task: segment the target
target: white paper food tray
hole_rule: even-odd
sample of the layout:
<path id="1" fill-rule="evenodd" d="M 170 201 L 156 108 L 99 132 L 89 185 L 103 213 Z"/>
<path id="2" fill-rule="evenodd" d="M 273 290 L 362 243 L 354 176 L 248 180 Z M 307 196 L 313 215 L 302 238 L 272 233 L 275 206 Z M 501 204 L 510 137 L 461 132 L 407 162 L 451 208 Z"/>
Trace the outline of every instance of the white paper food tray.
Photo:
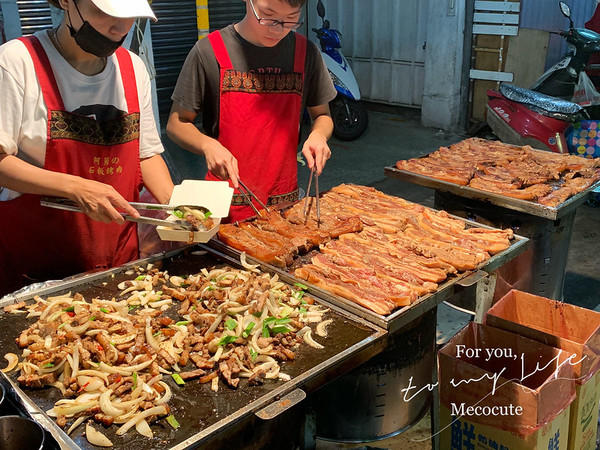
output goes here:
<path id="1" fill-rule="evenodd" d="M 210 230 L 193 232 L 173 229 L 161 226 L 157 226 L 157 232 L 162 240 L 176 241 L 194 243 L 204 243 L 211 239 L 218 231 L 222 217 L 226 217 L 229 213 L 229 209 L 234 191 L 226 181 L 189 180 L 185 180 L 179 185 L 175 186 L 169 205 L 177 206 L 180 205 L 193 205 L 205 207 L 211 212 L 215 224 Z M 176 216 L 171 216 L 166 220 L 176 220 Z"/>

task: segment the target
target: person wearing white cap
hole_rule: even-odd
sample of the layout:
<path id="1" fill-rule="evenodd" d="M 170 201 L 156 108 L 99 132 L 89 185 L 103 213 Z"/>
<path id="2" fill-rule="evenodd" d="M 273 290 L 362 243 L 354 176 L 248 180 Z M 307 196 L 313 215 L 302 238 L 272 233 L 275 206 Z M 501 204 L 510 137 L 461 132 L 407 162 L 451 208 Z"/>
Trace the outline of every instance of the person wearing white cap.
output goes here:
<path id="1" fill-rule="evenodd" d="M 86 271 L 117 266 L 137 258 L 139 254 L 137 230 L 132 222 L 125 223 L 121 213 L 140 215 L 128 202 L 138 200 L 141 187 L 145 186 L 159 203 L 166 203 L 172 194 L 173 183 L 161 154 L 164 150 L 154 119 L 149 76 L 142 59 L 120 46 L 137 18 L 157 20 L 146 0 L 47 0 L 50 4 L 65 11 L 59 27 L 5 43 L 0 48 L 0 253 L 0 297 L 32 281 L 55 279 Z M 77 203 L 86 215 L 41 207 L 40 196 L 66 197 Z"/>

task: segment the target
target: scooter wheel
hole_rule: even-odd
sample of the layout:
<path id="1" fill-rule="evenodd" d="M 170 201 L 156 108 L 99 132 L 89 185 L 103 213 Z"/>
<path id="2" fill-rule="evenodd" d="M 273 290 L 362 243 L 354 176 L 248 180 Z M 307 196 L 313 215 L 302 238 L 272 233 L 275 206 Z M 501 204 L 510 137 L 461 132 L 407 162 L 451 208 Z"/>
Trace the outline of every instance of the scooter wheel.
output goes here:
<path id="1" fill-rule="evenodd" d="M 364 106 L 357 101 L 338 97 L 331 102 L 330 106 L 332 117 L 334 124 L 334 128 L 333 135 L 339 139 L 347 141 L 356 139 L 364 133 L 368 125 L 368 114 Z"/>

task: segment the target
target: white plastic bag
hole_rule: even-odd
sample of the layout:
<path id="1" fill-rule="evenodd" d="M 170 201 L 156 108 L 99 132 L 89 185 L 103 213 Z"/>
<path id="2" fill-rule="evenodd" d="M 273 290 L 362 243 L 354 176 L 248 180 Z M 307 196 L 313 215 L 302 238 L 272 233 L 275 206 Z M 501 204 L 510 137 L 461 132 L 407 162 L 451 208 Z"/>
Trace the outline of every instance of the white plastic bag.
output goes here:
<path id="1" fill-rule="evenodd" d="M 588 75 L 583 71 L 581 71 L 577 82 L 572 100 L 575 103 L 577 103 L 582 106 L 600 105 L 600 94 L 595 88 Z"/>

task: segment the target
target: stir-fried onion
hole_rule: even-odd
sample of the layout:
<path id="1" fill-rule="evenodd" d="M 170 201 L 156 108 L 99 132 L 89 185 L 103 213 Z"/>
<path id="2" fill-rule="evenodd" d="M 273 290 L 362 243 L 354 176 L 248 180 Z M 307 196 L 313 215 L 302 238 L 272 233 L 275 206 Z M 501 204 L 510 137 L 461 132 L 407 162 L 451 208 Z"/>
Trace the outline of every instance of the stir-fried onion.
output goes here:
<path id="1" fill-rule="evenodd" d="M 275 275 L 263 274 L 243 257 L 242 262 L 248 271 L 225 267 L 201 270 L 198 274 L 180 277 L 149 268 L 134 280 L 120 283 L 121 296 L 116 299 L 93 298 L 87 302 L 80 294 L 67 294 L 46 299 L 35 297 L 35 304 L 20 306 L 36 321 L 16 339 L 22 349 L 21 362 L 16 354 L 5 354 L 8 365 L 3 371 L 20 369 L 19 381 L 22 385 L 36 387 L 47 385 L 58 388 L 63 396 L 47 413 L 71 432 L 87 419 L 106 424 L 121 424 L 116 435 L 121 436 L 133 427 L 142 435 L 152 437 L 151 421 L 172 413 L 169 407 L 173 394 L 171 375 L 185 377 L 185 384 L 197 380 L 216 393 L 222 381 L 235 389 L 242 378 L 249 385 L 261 384 L 268 380 L 290 381 L 291 377 L 282 371 L 281 362 L 294 360 L 296 349 L 303 343 L 315 348 L 324 348 L 311 337 L 313 323 L 317 324 L 315 331 L 319 336 L 326 337 L 326 328 L 332 321 L 322 319 L 329 310 L 318 305 L 300 289 L 285 284 Z M 90 427 L 93 441 L 106 443 L 101 433 Z M 166 315 L 161 313 L 173 303 L 177 306 Z M 173 319 L 173 311 L 178 311 L 180 319 Z"/>

